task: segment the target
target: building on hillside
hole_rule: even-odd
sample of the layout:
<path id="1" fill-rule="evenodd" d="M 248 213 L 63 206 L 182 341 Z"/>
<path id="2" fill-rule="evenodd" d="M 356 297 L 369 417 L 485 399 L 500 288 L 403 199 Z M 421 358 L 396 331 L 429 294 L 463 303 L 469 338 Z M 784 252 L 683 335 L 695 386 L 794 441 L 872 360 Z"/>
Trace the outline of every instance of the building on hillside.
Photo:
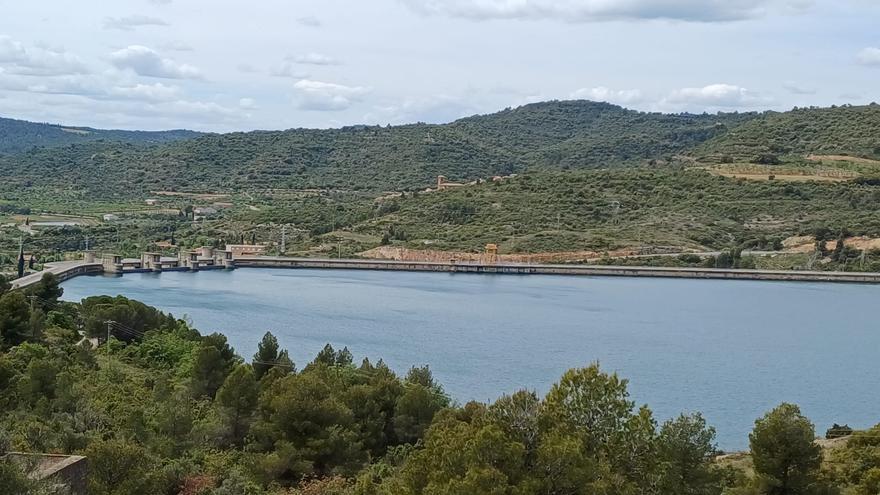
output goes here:
<path id="1" fill-rule="evenodd" d="M 445 176 L 441 175 L 437 177 L 437 190 L 440 191 L 447 189 L 463 187 L 467 184 L 465 184 L 448 182 Z"/>
<path id="2" fill-rule="evenodd" d="M 218 209 L 211 207 L 197 207 L 193 209 L 193 215 L 196 216 L 205 217 L 215 215 L 218 213 Z"/>
<path id="3" fill-rule="evenodd" d="M 103 217 L 103 221 L 106 222 L 114 222 L 120 220 L 120 217 L 114 214 L 104 214 Z"/>
<path id="4" fill-rule="evenodd" d="M 233 258 L 255 256 L 263 256 L 266 251 L 266 245 L 256 244 L 226 244 L 225 250 L 232 253 Z"/>
<path id="5" fill-rule="evenodd" d="M 1 457 L 16 465 L 26 473 L 29 478 L 47 483 L 52 493 L 62 493 L 70 495 L 87 495 L 88 462 L 86 457 L 65 455 L 10 452 Z"/>
<path id="6" fill-rule="evenodd" d="M 146 205 L 151 206 L 155 206 L 158 204 L 159 200 L 150 198 L 145 200 Z"/>

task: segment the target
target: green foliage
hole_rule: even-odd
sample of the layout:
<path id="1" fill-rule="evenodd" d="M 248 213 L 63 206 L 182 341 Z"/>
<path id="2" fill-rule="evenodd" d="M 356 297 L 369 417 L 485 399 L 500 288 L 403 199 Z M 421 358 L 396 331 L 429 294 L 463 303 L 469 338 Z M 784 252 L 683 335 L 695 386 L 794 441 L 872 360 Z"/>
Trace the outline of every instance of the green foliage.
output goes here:
<path id="1" fill-rule="evenodd" d="M 27 340 L 30 334 L 30 312 L 27 300 L 21 292 L 9 292 L 0 297 L 0 349 L 6 348 L 17 345 Z"/>
<path id="2" fill-rule="evenodd" d="M 662 461 L 660 467 L 660 480 L 658 484 L 661 493 L 673 493 L 683 495 L 702 495 L 719 494 L 721 486 L 719 482 L 721 475 L 711 464 L 716 454 L 714 443 L 715 429 L 707 425 L 705 419 L 698 413 L 690 416 L 682 415 L 675 419 L 665 422 L 660 429 L 657 445 L 658 455 Z"/>
<path id="3" fill-rule="evenodd" d="M 84 453 L 89 461 L 89 492 L 95 495 L 154 495 L 156 491 L 156 482 L 151 475 L 151 460 L 145 450 L 139 446 L 120 439 L 93 443 Z"/>
<path id="4" fill-rule="evenodd" d="M 783 404 L 756 421 L 754 430 L 749 437 L 753 463 L 763 492 L 772 495 L 794 495 L 809 494 L 816 489 L 817 477 L 822 458 L 821 448 L 815 443 L 815 431 L 811 422 L 802 415 L 798 407 L 791 404 Z"/>
<path id="5" fill-rule="evenodd" d="M 112 141 L 122 143 L 160 143 L 191 138 L 201 134 L 193 131 L 180 130 L 156 132 L 112 130 L 101 130 L 89 128 L 71 127 L 42 123 L 36 123 L 12 119 L 0 118 L 0 154 L 9 154 L 18 153 L 36 148 L 55 148 L 72 144 L 99 141 Z"/>
<path id="6" fill-rule="evenodd" d="M 225 422 L 226 429 L 229 433 L 229 439 L 232 444 L 240 445 L 247 434 L 257 405 L 259 390 L 252 366 L 240 363 L 226 378 L 216 395 L 216 403 Z"/>
<path id="7" fill-rule="evenodd" d="M 811 234 L 818 228 L 833 230 L 832 240 L 845 225 L 853 235 L 880 236 L 880 212 L 872 207 L 880 198 L 878 186 L 843 183 L 753 181 L 715 176 L 701 169 L 669 167 L 557 172 L 532 172 L 499 182 L 399 199 L 396 212 L 351 226 L 351 231 L 380 238 L 391 225 L 407 233 L 406 247 L 481 252 L 487 243 L 497 243 L 502 253 L 532 253 L 570 251 L 590 251 L 597 253 L 623 248 L 687 250 L 718 250 L 727 252 L 719 266 L 751 265 L 748 255 L 737 261 L 736 250 L 748 249 L 771 250 L 780 248 L 782 239 L 790 236 Z M 468 204 L 471 212 L 463 223 L 448 223 L 447 211 L 458 211 L 458 205 Z"/>
<path id="8" fill-rule="evenodd" d="M 280 372 L 291 372 L 295 370 L 294 364 L 290 359 L 286 350 L 279 350 L 277 338 L 271 332 L 267 332 L 258 345 L 258 350 L 253 359 L 253 368 L 257 380 L 261 380 L 270 370 L 276 369 Z"/>
<path id="9" fill-rule="evenodd" d="M 32 297 L 35 302 L 35 306 L 40 308 L 44 311 L 49 311 L 53 309 L 57 306 L 59 298 L 63 295 L 63 288 L 60 287 L 60 282 L 55 274 L 46 272 L 38 283 L 28 288 L 27 293 L 28 297 Z"/>
<path id="10" fill-rule="evenodd" d="M 756 157 L 766 157 L 768 162 L 789 161 L 800 161 L 808 154 L 850 154 L 857 157 L 880 158 L 875 152 L 877 140 L 876 127 L 880 117 L 880 108 L 876 105 L 862 106 L 848 106 L 825 108 L 804 108 L 782 113 L 767 112 L 745 122 L 732 132 L 721 134 L 697 147 L 694 153 L 705 161 L 720 160 L 722 156 L 738 161 L 748 161 Z"/>
<path id="11" fill-rule="evenodd" d="M 478 116 L 443 125 L 418 124 L 394 127 L 360 126 L 323 130 L 296 129 L 284 131 L 211 135 L 154 146 L 108 143 L 89 143 L 23 153 L 0 162 L 0 172 L 14 180 L 8 184 L 11 188 L 56 185 L 68 189 L 85 189 L 95 196 L 107 197 L 114 193 L 143 194 L 151 190 L 201 191 L 282 188 L 324 188 L 380 191 L 424 188 L 442 174 L 457 180 L 470 180 L 523 171 L 532 166 L 574 168 L 643 163 L 678 154 L 756 116 L 752 114 L 686 115 L 667 115 L 630 111 L 610 104 L 579 101 L 558 101 L 528 105 L 486 116 Z"/>
<path id="12" fill-rule="evenodd" d="M 0 457 L 0 493 L 15 495 L 21 494 L 22 495 L 33 493 L 35 483 L 27 478 L 26 474 L 15 464 Z"/>
<path id="13" fill-rule="evenodd" d="M 845 437 L 853 434 L 854 430 L 847 425 L 838 425 L 836 422 L 832 427 L 826 430 L 825 439 L 832 439 Z"/>
<path id="14" fill-rule="evenodd" d="M 106 337 L 107 327 L 107 322 L 111 320 L 111 335 L 119 340 L 126 341 L 141 340 L 147 331 L 169 327 L 175 325 L 175 320 L 170 316 L 162 313 L 138 301 L 130 300 L 122 296 L 96 296 L 83 299 L 82 306 L 85 332 L 91 337 Z"/>

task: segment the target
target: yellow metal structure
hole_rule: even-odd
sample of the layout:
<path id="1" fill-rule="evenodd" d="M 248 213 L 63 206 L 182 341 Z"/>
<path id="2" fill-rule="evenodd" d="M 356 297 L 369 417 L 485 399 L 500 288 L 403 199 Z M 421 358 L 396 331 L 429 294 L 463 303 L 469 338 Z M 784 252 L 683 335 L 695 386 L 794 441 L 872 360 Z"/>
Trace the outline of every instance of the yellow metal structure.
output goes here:
<path id="1" fill-rule="evenodd" d="M 498 260 L 498 248 L 497 244 L 487 244 L 485 248 L 483 263 L 486 264 L 497 264 Z"/>

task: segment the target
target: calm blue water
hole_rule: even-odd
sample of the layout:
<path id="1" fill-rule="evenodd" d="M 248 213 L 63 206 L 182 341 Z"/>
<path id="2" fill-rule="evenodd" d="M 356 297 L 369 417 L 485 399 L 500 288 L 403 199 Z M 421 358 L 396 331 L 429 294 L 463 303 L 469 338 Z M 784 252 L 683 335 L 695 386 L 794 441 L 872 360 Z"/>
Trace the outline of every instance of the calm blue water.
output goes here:
<path id="1" fill-rule="evenodd" d="M 603 368 L 630 379 L 630 391 L 637 402 L 649 404 L 660 422 L 683 411 L 701 411 L 717 429 L 719 447 L 730 450 L 746 448 L 753 420 L 782 401 L 798 403 L 822 433 L 833 422 L 864 428 L 880 422 L 880 338 L 873 309 L 880 299 L 880 286 L 765 282 L 487 275 L 357 271 L 241 269 L 229 272 L 133 274 L 122 277 L 80 277 L 64 283 L 65 299 L 75 301 L 90 295 L 123 294 L 179 316 L 187 315 L 203 333 L 218 331 L 226 334 L 239 353 L 249 359 L 264 331 L 271 330 L 301 368 L 329 341 L 336 347 L 348 346 L 357 357 L 381 358 L 401 373 L 411 365 L 429 364 L 448 392 L 461 403 L 473 399 L 487 401 L 525 387 L 545 393 L 566 369 L 599 361 Z"/>

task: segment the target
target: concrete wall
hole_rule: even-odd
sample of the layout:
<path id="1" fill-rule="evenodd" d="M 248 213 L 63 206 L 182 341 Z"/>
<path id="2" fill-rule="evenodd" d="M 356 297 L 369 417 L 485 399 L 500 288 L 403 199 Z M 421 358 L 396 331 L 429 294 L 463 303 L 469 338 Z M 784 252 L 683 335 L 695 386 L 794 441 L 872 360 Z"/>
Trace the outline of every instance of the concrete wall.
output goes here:
<path id="1" fill-rule="evenodd" d="M 513 274 L 521 275 L 534 274 L 580 276 L 603 276 L 749 280 L 826 282 L 867 283 L 880 283 L 880 273 L 787 271 L 745 270 L 689 268 L 635 267 L 576 265 L 480 264 L 474 263 L 388 261 L 384 260 L 324 259 L 269 257 L 239 257 L 234 260 L 234 267 L 266 268 L 356 269 L 367 270 L 418 271 L 464 273 Z M 106 269 L 101 263 L 65 262 L 48 269 L 63 281 L 81 275 L 102 273 Z M 13 282 L 14 288 L 23 288 L 38 282 L 42 276 L 42 272 L 33 274 Z M 190 267 L 168 267 L 165 271 L 190 271 Z M 224 265 L 200 267 L 207 269 L 224 269 Z M 130 269 L 124 273 L 144 272 L 148 269 Z"/>
<path id="2" fill-rule="evenodd" d="M 236 258 L 236 267 L 275 268 L 309 268 L 423 271 L 465 273 L 530 274 L 643 277 L 714 279 L 827 282 L 880 283 L 880 273 L 831 272 L 737 270 L 689 268 L 635 267 L 596 266 L 592 265 L 493 265 L 462 263 L 415 262 L 370 260 L 341 260 L 267 257 Z"/>

